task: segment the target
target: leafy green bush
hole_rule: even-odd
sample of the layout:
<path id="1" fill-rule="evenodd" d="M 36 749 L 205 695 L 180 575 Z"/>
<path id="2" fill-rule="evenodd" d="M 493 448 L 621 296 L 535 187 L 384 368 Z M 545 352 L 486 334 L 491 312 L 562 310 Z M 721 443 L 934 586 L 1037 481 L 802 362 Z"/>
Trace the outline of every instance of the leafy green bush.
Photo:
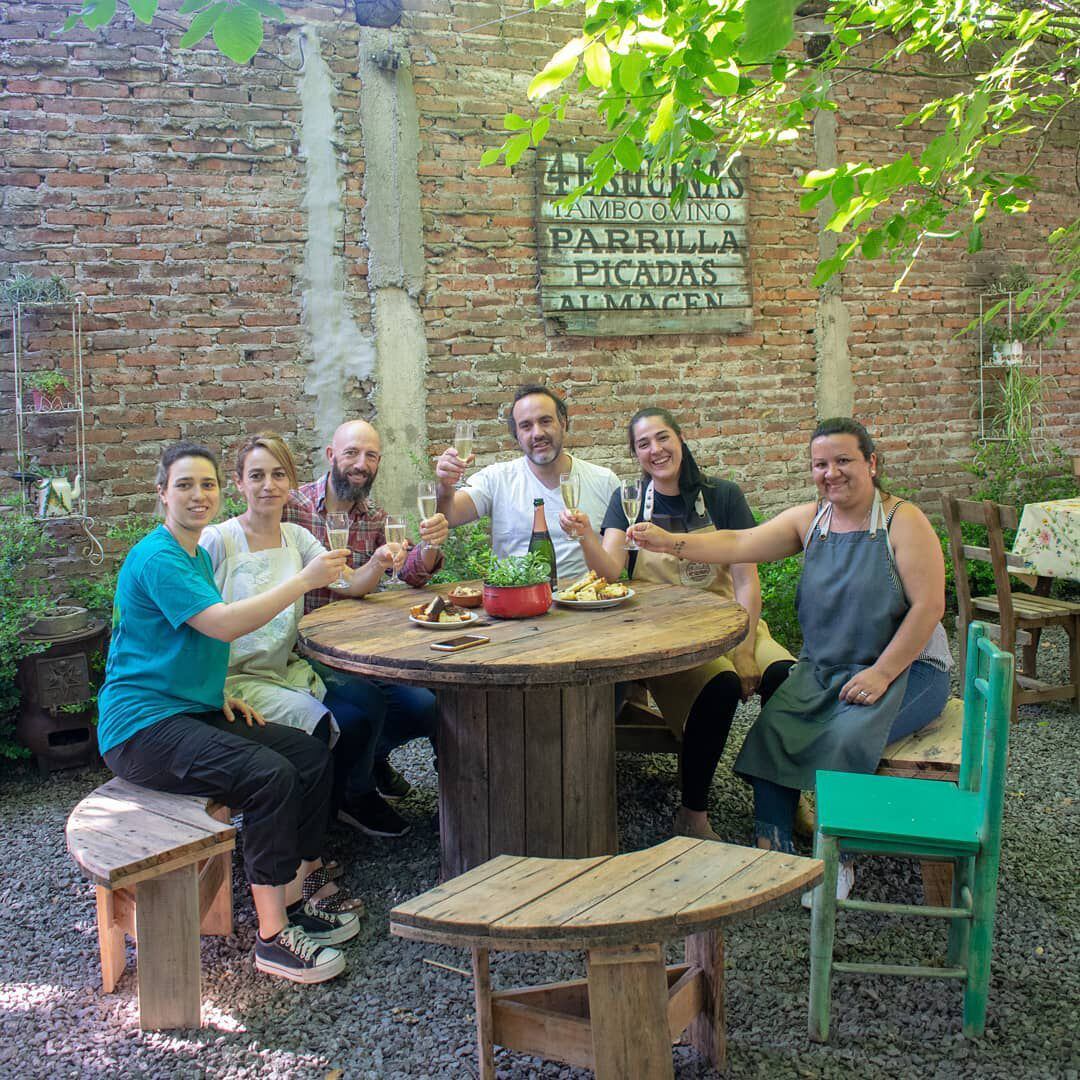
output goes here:
<path id="1" fill-rule="evenodd" d="M 796 605 L 796 593 L 802 570 L 802 558 L 800 554 L 782 560 L 758 565 L 762 602 L 762 617 L 768 625 L 772 637 L 794 655 L 798 655 L 802 646 L 802 634 L 798 619 Z M 767 519 L 755 510 L 755 521 L 759 523 Z"/>
<path id="2" fill-rule="evenodd" d="M 489 549 L 482 576 L 485 585 L 500 587 L 518 587 L 544 584 L 549 581 L 551 570 L 550 562 L 538 552 L 530 552 L 523 556 L 509 556 L 499 559 L 494 557 Z"/>
<path id="3" fill-rule="evenodd" d="M 49 606 L 49 598 L 44 595 L 39 582 L 29 582 L 27 571 L 30 564 L 48 554 L 53 545 L 39 525 L 26 515 L 10 511 L 0 513 L 0 757 L 18 758 L 27 756 L 27 752 L 14 741 L 13 713 L 20 699 L 15 680 L 19 660 L 45 649 L 45 643 L 24 640 L 22 635 L 28 624 Z"/>

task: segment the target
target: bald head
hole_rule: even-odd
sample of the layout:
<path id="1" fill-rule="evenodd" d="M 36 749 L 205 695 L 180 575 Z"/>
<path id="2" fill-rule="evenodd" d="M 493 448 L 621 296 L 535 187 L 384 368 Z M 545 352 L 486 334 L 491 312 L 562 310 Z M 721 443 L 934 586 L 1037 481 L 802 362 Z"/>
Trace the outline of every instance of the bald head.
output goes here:
<path id="1" fill-rule="evenodd" d="M 365 500 L 377 475 L 381 454 L 381 441 L 375 428 L 363 419 L 344 423 L 337 428 L 326 451 L 327 458 L 330 465 L 330 482 L 336 496 L 342 501 L 354 503 Z"/>

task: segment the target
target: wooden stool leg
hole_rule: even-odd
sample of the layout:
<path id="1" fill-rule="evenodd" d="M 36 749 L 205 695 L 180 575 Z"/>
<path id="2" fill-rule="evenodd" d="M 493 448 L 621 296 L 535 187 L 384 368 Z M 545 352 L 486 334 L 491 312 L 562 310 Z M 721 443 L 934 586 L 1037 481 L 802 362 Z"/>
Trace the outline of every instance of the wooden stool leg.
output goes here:
<path id="1" fill-rule="evenodd" d="M 178 1028 L 199 1028 L 201 1020 L 199 906 L 197 867 L 192 864 L 154 879 L 138 883 L 136 887 L 136 926 L 140 1021 L 142 1030 Z"/>
<path id="2" fill-rule="evenodd" d="M 619 948 L 597 948 L 588 952 L 588 989 L 596 1078 L 600 1080 L 674 1080 L 670 1033 L 667 1018 L 667 977 L 661 948 L 657 943 Z"/>
<path id="3" fill-rule="evenodd" d="M 939 906 L 948 907 L 952 902 L 953 863 L 949 862 L 928 861 L 924 860 L 921 864 L 921 868 L 923 881 L 924 901 L 927 906 Z"/>
<path id="4" fill-rule="evenodd" d="M 493 1023 L 489 955 L 489 950 L 475 947 L 471 949 L 474 987 L 478 1050 L 479 1080 L 495 1080 L 496 1075 L 493 1056 Z"/>
<path id="5" fill-rule="evenodd" d="M 232 852 L 225 852 L 199 865 L 199 904 L 201 915 L 201 933 L 209 935 L 226 936 L 233 933 L 232 887 Z"/>
<path id="6" fill-rule="evenodd" d="M 715 930 L 686 937 L 686 962 L 701 969 L 703 973 L 705 992 L 701 1013 L 693 1020 L 687 1030 L 690 1044 L 709 1060 L 718 1072 L 726 1068 L 726 1042 L 724 988 L 724 942 L 722 932 Z"/>
<path id="7" fill-rule="evenodd" d="M 125 933 L 117 923 L 114 908 L 114 893 L 100 884 L 96 889 L 97 922 L 101 962 L 103 993 L 111 993 L 126 967 Z"/>

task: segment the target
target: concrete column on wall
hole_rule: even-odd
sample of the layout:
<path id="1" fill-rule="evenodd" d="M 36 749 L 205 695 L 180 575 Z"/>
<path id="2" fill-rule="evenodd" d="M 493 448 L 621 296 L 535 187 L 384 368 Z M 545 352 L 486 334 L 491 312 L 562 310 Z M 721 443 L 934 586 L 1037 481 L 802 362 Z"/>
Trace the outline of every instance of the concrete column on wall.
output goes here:
<path id="1" fill-rule="evenodd" d="M 307 233 L 301 274 L 303 285 L 303 323 L 309 338 L 311 356 L 304 390 L 315 399 L 314 445 L 310 447 L 314 461 L 323 462 L 322 452 L 334 430 L 355 407 L 359 381 L 371 378 L 375 365 L 375 347 L 352 318 L 352 303 L 346 291 L 347 273 L 339 242 L 345 227 L 343 180 L 335 145 L 336 118 L 334 81 L 320 50 L 318 32 L 310 26 L 301 31 L 304 59 L 299 81 L 301 108 L 300 149 L 306 169 L 303 199 Z"/>
<path id="2" fill-rule="evenodd" d="M 818 418 L 852 415 L 854 392 L 848 338 L 850 326 L 849 313 L 841 298 L 842 276 L 837 274 L 821 287 L 817 308 L 815 332 L 816 374 L 815 401 Z M 813 134 L 817 169 L 831 169 L 837 164 L 836 141 L 837 115 L 835 111 L 820 110 L 815 116 Z M 823 261 L 836 253 L 839 235 L 824 228 L 834 209 L 831 198 L 827 198 L 818 205 L 818 258 Z"/>
<path id="3" fill-rule="evenodd" d="M 401 30 L 360 27 L 359 75 L 362 85 L 359 102 L 364 154 L 364 238 L 369 252 L 368 281 L 374 312 L 377 392 L 375 421 L 382 438 L 384 455 L 379 478 L 379 500 L 390 509 L 412 509 L 415 499 L 414 485 L 420 475 L 412 457 L 427 453 L 425 374 L 427 362 L 426 338 L 419 302 L 425 271 L 418 171 L 419 123 L 408 53 Z"/>

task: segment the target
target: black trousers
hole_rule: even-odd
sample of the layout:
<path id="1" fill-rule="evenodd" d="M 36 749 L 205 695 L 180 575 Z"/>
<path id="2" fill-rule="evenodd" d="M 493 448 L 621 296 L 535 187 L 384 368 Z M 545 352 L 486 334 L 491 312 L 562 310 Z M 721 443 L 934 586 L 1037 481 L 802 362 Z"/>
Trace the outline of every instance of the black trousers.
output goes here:
<path id="1" fill-rule="evenodd" d="M 221 712 L 173 715 L 141 730 L 103 755 L 112 772 L 131 783 L 166 792 L 209 796 L 243 814 L 245 872 L 251 885 L 283 886 L 295 877 L 301 859 L 314 859 L 320 855 L 329 812 L 333 770 L 329 752 L 324 744 L 299 730 L 280 725 L 248 726 L 241 718 L 230 724 Z"/>

